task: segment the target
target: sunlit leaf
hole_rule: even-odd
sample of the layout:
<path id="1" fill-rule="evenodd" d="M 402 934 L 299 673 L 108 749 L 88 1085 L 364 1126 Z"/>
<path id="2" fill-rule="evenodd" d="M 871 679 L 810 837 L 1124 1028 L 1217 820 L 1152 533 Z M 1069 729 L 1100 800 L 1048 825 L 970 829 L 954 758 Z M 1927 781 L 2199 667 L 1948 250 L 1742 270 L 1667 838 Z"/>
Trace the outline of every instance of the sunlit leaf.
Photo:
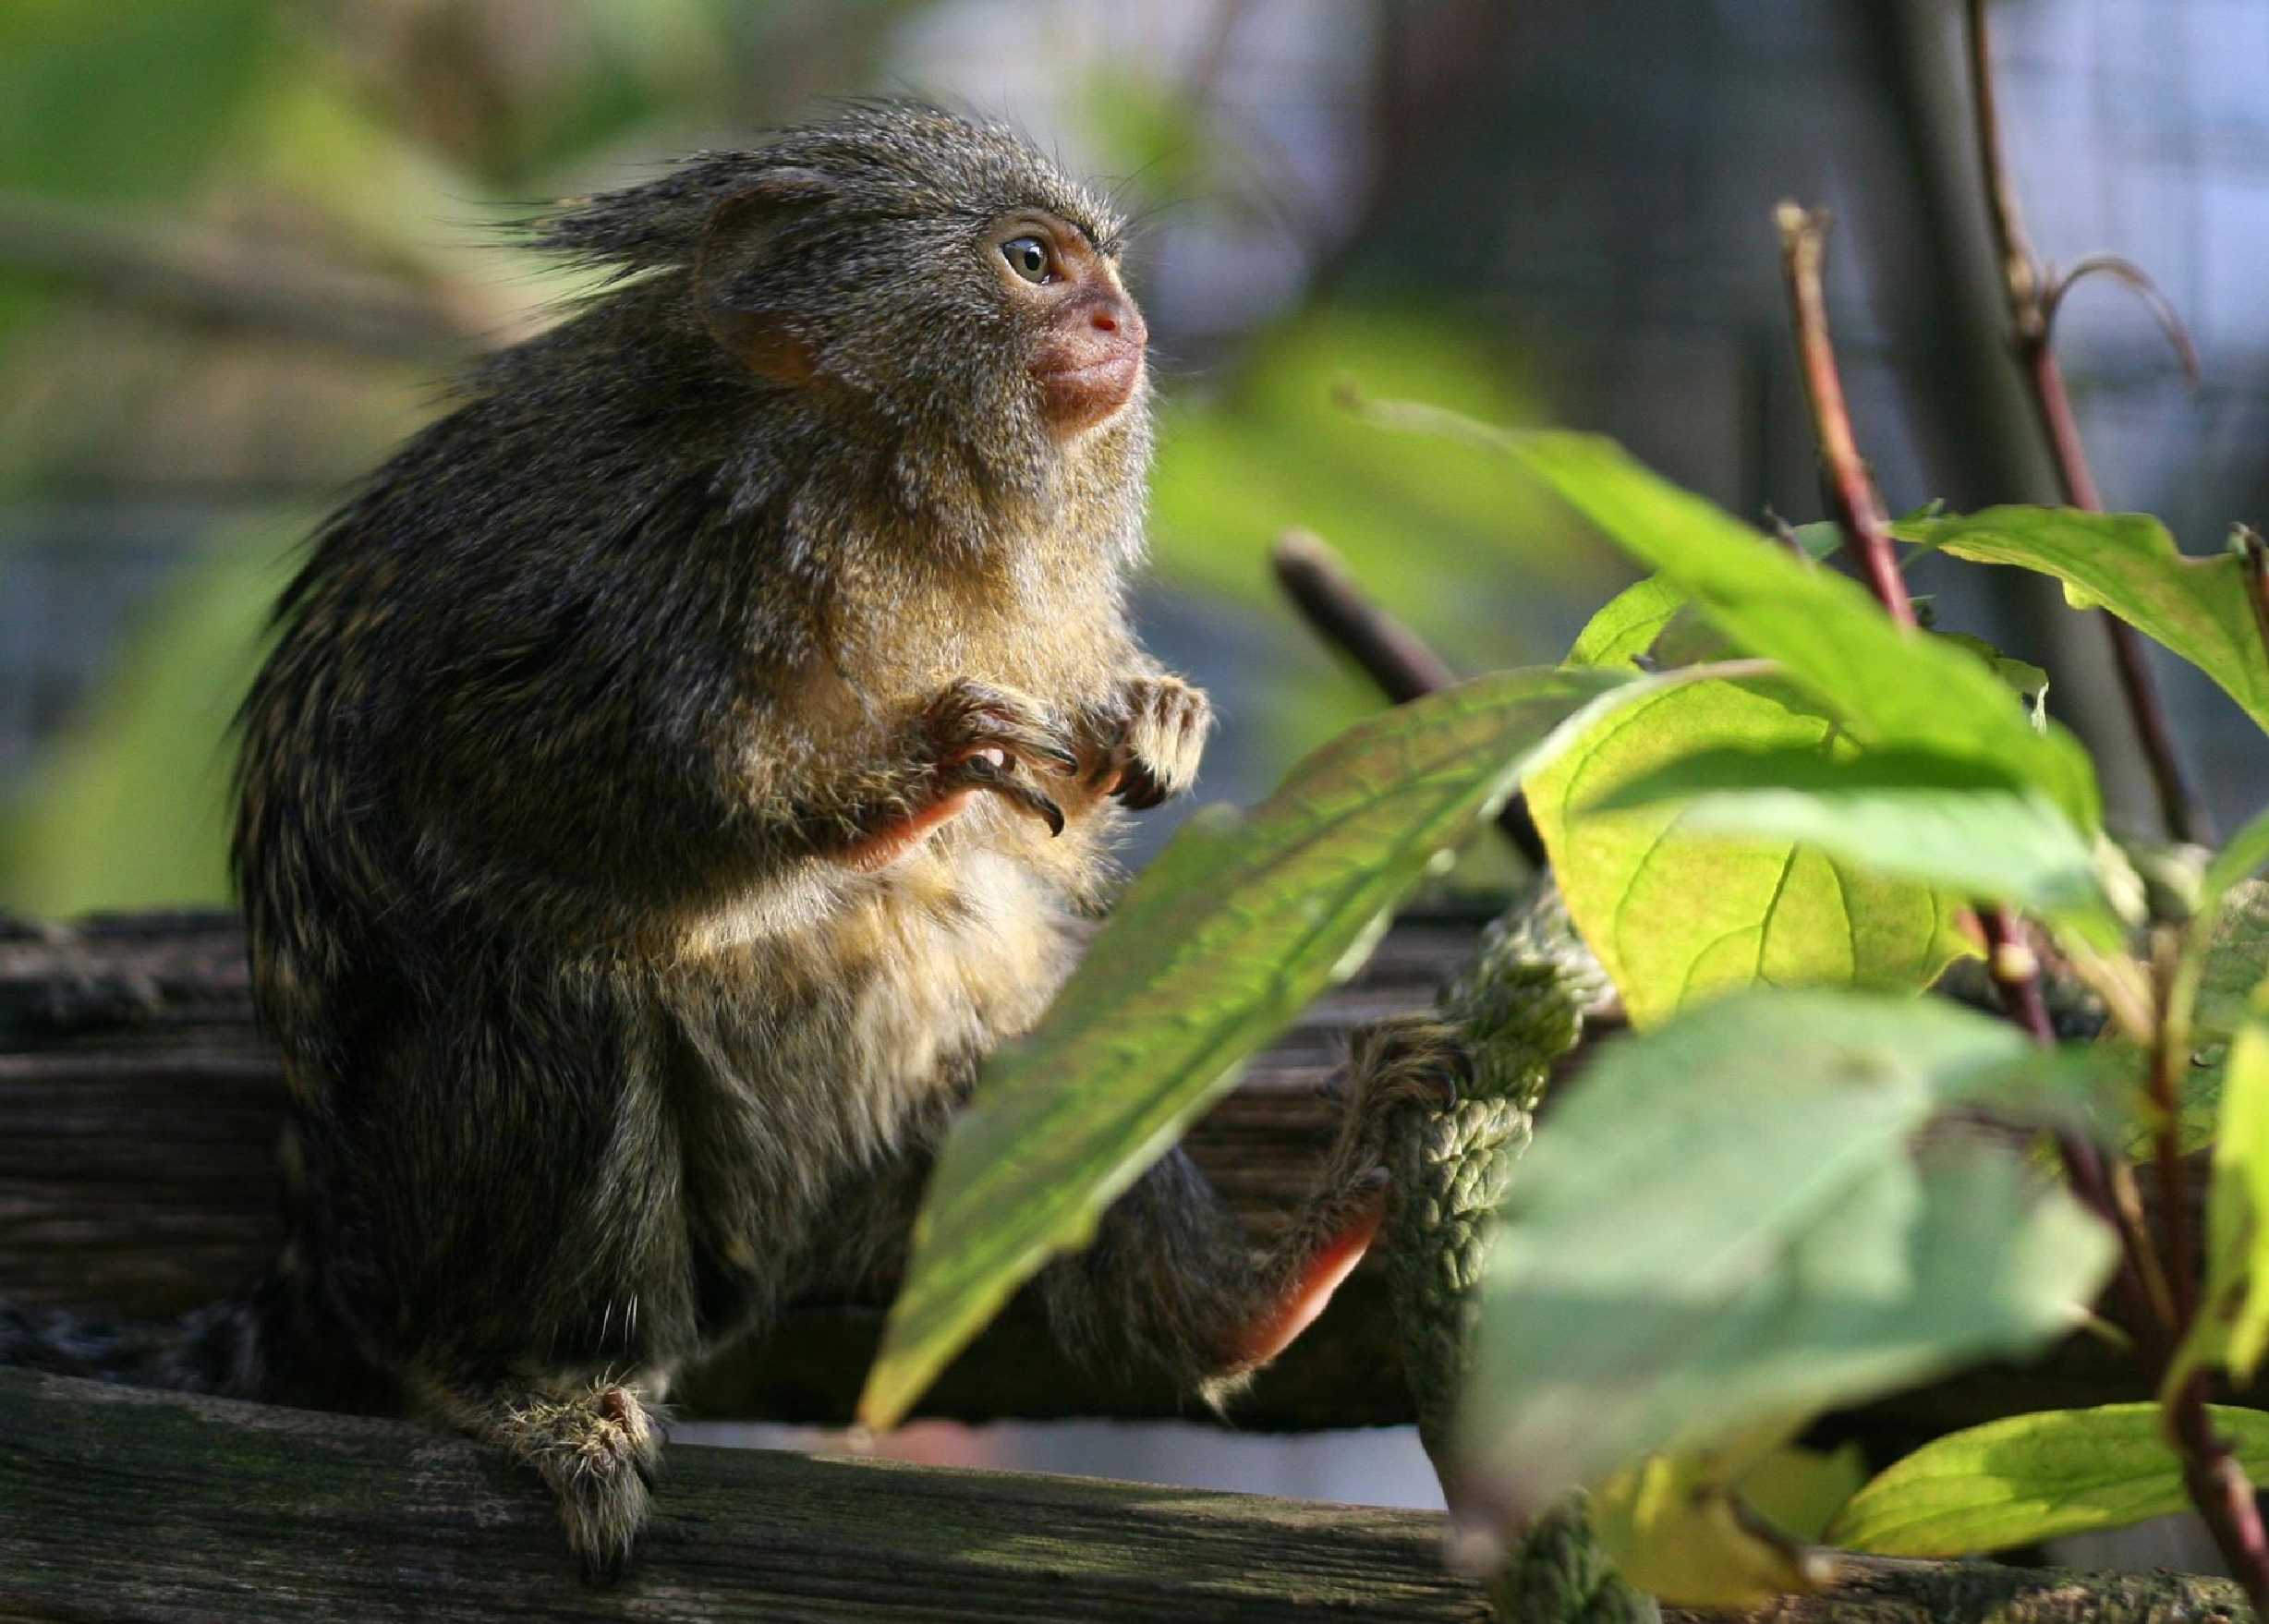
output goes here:
<path id="1" fill-rule="evenodd" d="M 1802 1539 L 1817 1542 L 1850 1498 L 1868 1479 L 1865 1451 L 1858 1438 L 1849 1438 L 1830 1451 L 1789 1444 L 1770 1451 L 1741 1473 L 1736 1485 L 1742 1499 L 1778 1527 Z"/>
<path id="2" fill-rule="evenodd" d="M 1038 1030 L 996 1057 L 949 1137 L 915 1229 L 915 1254 L 860 1408 L 868 1424 L 893 1424 L 946 1361 L 1050 1254 L 1084 1243 L 1102 1208 L 1165 1151 L 1250 1054 L 1272 1038 L 1331 980 L 1352 973 L 1409 885 L 1508 796 L 1523 773 L 1572 731 L 1567 724 L 1647 685 L 1626 675 L 1547 671 L 1505 673 L 1443 691 L 1371 719 L 1295 767 L 1280 791 L 1245 817 L 1224 809 L 1192 820 L 1123 899 Z"/>
<path id="3" fill-rule="evenodd" d="M 1965 896 L 2012 903 L 2045 919 L 2081 929 L 2104 948 L 2117 949 L 2124 932 L 2097 878 L 2093 849 L 2065 816 L 2043 795 L 1985 763 L 1909 749 L 1849 755 L 1805 745 L 1774 748 L 1717 746 L 1701 749 L 1624 781 L 1583 810 L 1603 813 L 1676 803 L 1681 833 L 1765 836 L 1801 842 L 1858 869 L 1947 889 Z"/>
<path id="4" fill-rule="evenodd" d="M 1564 663 L 1578 667 L 1613 667 L 1628 665 L 1648 651 L 1663 630 L 1689 601 L 1684 593 L 1657 575 L 1635 583 L 1614 597 L 1591 618 L 1571 649 Z"/>
<path id="5" fill-rule="evenodd" d="M 2067 600 L 2078 608 L 2105 608 L 2203 671 L 2264 728 L 2269 728 L 2269 660 L 2248 598 L 2241 560 L 2227 551 L 2213 557 L 2185 558 L 2162 523 L 2147 515 L 2095 514 L 2070 509 L 2002 506 L 1970 515 L 1899 523 L 1893 530 L 1900 539 L 1976 562 L 2017 565 L 2057 576 L 2065 583 Z"/>
<path id="6" fill-rule="evenodd" d="M 1926 885 L 1891 879 L 1785 838 L 1737 838 L 1697 832 L 1678 805 L 1601 812 L 1592 804 L 1632 781 L 1705 747 L 1826 751 L 1839 758 L 1854 753 L 1826 713 L 1788 683 L 1758 680 L 1696 682 L 1665 688 L 1607 719 L 1530 779 L 1527 797 L 1571 916 L 1614 980 L 1635 1024 L 1654 1024 L 1690 1000 L 1749 984 L 1840 984 L 1887 989 L 1924 988 L 1971 946 L 1958 929 L 1962 900 Z"/>
<path id="7" fill-rule="evenodd" d="M 1652 1455 L 1611 1475 L 1591 1495 L 1591 1525 L 1620 1574 L 1632 1584 L 1676 1606 L 1748 1608 L 1779 1595 L 1814 1590 L 1834 1581 L 1833 1559 L 1764 1524 L 1745 1508 L 1736 1487 L 1737 1465 L 1713 1450 L 1686 1456 Z"/>
<path id="8" fill-rule="evenodd" d="M 1957 1141 L 1915 1157 L 1914 1132 L 1944 1106 L 1982 1097 L 1997 1099 L 2054 1059 L 2007 1023 L 1942 1003 L 1809 991 L 1727 997 L 1604 1051 L 1540 1135 L 1508 1202 L 1482 1309 L 1472 1387 L 1460 1436 L 1485 1504 L 1528 1509 L 1649 1452 L 1689 1453 L 1770 1420 L 1862 1399 L 1975 1358 L 2022 1353 L 2069 1329 L 2113 1260 L 2112 1237 L 2061 1188 L 2041 1189 L 2016 1155 Z"/>
<path id="9" fill-rule="evenodd" d="M 1953 1557 L 1996 1550 L 2081 1533 L 2117 1528 L 2188 1508 L 2180 1461 L 2166 1442 L 2163 1417 L 2156 1403 L 2136 1402 L 2011 1416 L 1936 1439 L 1886 1469 L 1850 1501 L 1827 1530 L 1826 1538 L 1838 1545 L 1891 1557 Z M 2208 1412 L 2215 1431 L 2231 1441 L 2239 1460 L 2257 1479 L 2269 1465 L 2269 1414 L 2251 1409 L 2214 1406 Z"/>
<path id="10" fill-rule="evenodd" d="M 1858 583 L 1832 570 L 1814 567 L 1708 503 L 1662 479 L 1604 437 L 1565 432 L 1500 430 L 1433 408 L 1397 403 L 1370 406 L 1372 418 L 1393 426 L 1454 436 L 1505 454 L 1549 485 L 1616 542 L 1686 592 L 1742 653 L 1776 660 L 1790 677 L 1825 703 L 1861 745 L 1910 747 L 1996 764 L 2047 795 L 2088 835 L 2101 826 L 2101 799 L 2091 763 L 2075 738 L 2057 725 L 2036 733 L 2003 682 L 1971 655 L 1939 638 L 1903 633 Z"/>

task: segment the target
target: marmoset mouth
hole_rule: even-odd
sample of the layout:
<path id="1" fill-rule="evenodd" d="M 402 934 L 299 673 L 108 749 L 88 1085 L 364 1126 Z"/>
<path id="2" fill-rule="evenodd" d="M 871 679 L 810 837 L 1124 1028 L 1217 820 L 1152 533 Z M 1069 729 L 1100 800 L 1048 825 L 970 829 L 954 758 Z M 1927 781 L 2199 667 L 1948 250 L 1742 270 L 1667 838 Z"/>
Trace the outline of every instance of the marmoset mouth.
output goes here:
<path id="1" fill-rule="evenodd" d="M 1032 375 L 1041 386 L 1045 412 L 1051 425 L 1067 433 L 1094 427 L 1121 409 L 1134 395 L 1143 371 L 1144 351 L 1133 345 L 1103 358 L 1079 366 L 1034 370 Z"/>

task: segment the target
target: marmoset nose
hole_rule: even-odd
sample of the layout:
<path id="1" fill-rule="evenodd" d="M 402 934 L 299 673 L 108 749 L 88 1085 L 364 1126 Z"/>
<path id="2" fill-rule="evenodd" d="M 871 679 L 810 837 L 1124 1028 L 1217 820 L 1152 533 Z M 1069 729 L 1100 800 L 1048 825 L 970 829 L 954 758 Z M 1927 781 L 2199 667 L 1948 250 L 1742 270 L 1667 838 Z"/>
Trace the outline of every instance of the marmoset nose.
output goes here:
<path id="1" fill-rule="evenodd" d="M 1097 305 L 1089 313 L 1089 325 L 1097 332 L 1119 336 L 1125 342 L 1138 346 L 1147 345 L 1147 328 L 1138 310 L 1130 303 L 1114 299 Z"/>

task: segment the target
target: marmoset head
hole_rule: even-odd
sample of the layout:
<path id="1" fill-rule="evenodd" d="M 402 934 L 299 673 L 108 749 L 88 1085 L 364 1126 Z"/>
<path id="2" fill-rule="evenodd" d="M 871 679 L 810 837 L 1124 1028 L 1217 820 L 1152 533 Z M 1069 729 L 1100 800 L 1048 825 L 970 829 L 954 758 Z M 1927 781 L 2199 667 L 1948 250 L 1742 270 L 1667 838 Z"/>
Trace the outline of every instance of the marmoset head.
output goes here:
<path id="1" fill-rule="evenodd" d="M 856 397 L 841 405 L 874 412 L 888 430 L 928 442 L 959 441 L 989 461 L 1026 462 L 1068 446 L 1140 408 L 1146 394 L 1144 320 L 1118 276 L 1122 223 L 1100 197 L 1066 178 L 1012 131 L 912 103 L 866 103 L 824 122 L 788 129 L 759 150 L 704 154 L 661 180 L 577 203 L 542 225 L 538 240 L 630 273 L 649 269 L 683 269 L 686 311 L 759 390 Z"/>

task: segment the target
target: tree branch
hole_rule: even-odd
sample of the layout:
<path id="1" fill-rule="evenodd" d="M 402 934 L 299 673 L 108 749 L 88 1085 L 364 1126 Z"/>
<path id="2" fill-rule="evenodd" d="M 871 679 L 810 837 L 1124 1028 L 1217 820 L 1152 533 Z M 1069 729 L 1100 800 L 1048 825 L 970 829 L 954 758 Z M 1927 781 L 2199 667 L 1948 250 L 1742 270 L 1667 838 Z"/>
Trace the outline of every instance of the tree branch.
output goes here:
<path id="1" fill-rule="evenodd" d="M 1335 551 L 1312 532 L 1293 528 L 1279 539 L 1270 557 L 1280 586 L 1313 630 L 1329 646 L 1348 654 L 1393 704 L 1401 705 L 1458 681 L 1450 668 L 1413 631 L 1368 598 Z M 1546 867 L 1548 857 L 1523 795 L 1515 794 L 1499 814 L 1499 826 L 1532 867 Z"/>

